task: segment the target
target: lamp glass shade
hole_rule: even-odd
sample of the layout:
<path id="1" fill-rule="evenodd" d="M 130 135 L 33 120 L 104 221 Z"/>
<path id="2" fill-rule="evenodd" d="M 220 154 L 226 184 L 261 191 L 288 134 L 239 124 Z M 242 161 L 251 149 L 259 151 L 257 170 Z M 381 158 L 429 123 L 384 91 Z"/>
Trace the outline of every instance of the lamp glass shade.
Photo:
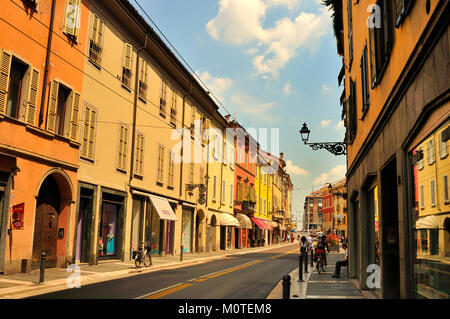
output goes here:
<path id="1" fill-rule="evenodd" d="M 306 123 L 304 123 L 302 129 L 301 128 L 300 132 L 302 139 L 305 143 L 309 140 L 310 130 L 308 128 Z"/>

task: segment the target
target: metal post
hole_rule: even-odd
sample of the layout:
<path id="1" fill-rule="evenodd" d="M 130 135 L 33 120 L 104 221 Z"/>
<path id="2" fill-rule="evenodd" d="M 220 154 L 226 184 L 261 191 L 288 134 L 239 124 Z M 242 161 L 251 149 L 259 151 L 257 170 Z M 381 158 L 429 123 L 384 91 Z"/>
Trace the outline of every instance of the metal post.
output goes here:
<path id="1" fill-rule="evenodd" d="M 46 253 L 44 252 L 42 252 L 41 257 L 40 271 L 39 282 L 40 283 L 44 282 L 44 278 L 45 266 Z"/>
<path id="2" fill-rule="evenodd" d="M 314 249 L 311 249 L 311 265 L 310 263 L 311 269 L 313 267 L 314 253 Z"/>
<path id="3" fill-rule="evenodd" d="M 303 282 L 303 254 L 300 254 L 299 257 L 299 277 L 298 281 L 301 282 Z"/>
<path id="4" fill-rule="evenodd" d="M 183 244 L 181 244 L 180 258 L 180 262 L 182 262 L 183 258 L 183 247 L 184 249 Z"/>
<path id="5" fill-rule="evenodd" d="M 306 250 L 304 254 L 305 262 L 305 273 L 308 273 L 308 254 Z"/>
<path id="6" fill-rule="evenodd" d="M 283 281 L 282 286 L 283 284 L 283 299 L 290 299 L 290 288 L 291 282 L 290 284 L 291 278 L 289 275 L 284 275 L 282 279 Z"/>

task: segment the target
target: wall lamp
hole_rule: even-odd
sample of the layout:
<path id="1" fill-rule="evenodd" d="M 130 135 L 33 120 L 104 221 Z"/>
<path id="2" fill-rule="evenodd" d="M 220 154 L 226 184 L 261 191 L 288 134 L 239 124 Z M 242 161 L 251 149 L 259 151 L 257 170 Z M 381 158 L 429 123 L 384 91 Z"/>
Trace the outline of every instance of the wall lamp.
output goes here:
<path id="1" fill-rule="evenodd" d="M 305 145 L 309 145 L 313 150 L 325 149 L 336 156 L 341 155 L 346 155 L 347 153 L 347 146 L 345 142 L 332 142 L 312 143 L 308 143 L 310 132 L 308 128 L 306 123 L 304 123 L 302 129 L 299 131 L 302 139 Z"/>

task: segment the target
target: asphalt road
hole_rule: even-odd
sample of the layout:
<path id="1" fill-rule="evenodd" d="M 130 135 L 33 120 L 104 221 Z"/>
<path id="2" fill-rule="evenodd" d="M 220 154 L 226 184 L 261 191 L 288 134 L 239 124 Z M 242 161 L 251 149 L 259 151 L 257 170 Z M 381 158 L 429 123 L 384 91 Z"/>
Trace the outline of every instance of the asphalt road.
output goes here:
<path id="1" fill-rule="evenodd" d="M 265 299 L 283 276 L 298 267 L 298 242 L 290 245 L 259 252 L 233 256 L 229 256 L 223 259 L 186 267 L 174 269 L 169 269 L 103 282 L 32 297 L 31 299 L 130 299 L 138 298 L 151 299 Z"/>

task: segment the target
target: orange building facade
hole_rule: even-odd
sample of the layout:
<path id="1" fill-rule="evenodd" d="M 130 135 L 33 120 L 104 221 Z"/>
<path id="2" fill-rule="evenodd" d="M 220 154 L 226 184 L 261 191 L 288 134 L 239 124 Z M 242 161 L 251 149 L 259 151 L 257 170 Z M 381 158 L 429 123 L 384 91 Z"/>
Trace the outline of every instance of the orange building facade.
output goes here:
<path id="1" fill-rule="evenodd" d="M 79 139 L 79 111 L 82 91 L 85 42 L 79 39 L 86 39 L 86 28 L 81 28 L 88 20 L 87 9 L 80 0 L 63 1 L 4 1 L 0 14 L 0 63 L 0 272 L 5 274 L 27 272 L 39 267 L 41 256 L 45 253 L 47 267 L 65 267 L 68 261 L 72 259 L 75 205 L 77 182 Z"/>

